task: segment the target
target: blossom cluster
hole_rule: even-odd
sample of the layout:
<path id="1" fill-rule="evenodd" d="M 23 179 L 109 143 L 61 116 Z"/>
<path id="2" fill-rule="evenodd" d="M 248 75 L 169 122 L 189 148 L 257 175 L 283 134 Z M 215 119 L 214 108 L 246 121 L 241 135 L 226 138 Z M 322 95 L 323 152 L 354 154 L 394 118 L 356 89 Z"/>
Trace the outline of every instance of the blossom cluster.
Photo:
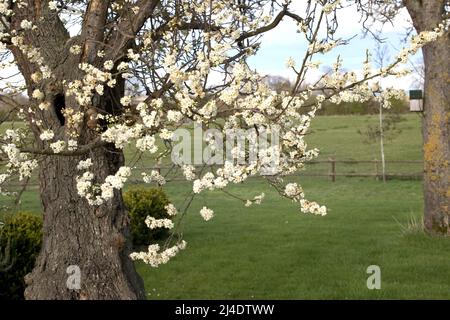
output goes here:
<path id="1" fill-rule="evenodd" d="M 284 195 L 289 198 L 296 202 L 300 202 L 300 208 L 303 213 L 311 213 L 317 215 L 323 216 L 327 214 L 327 210 L 325 206 L 321 206 L 315 202 L 309 201 L 303 198 L 305 197 L 302 187 L 295 183 L 288 183 L 285 187 L 284 191 Z"/>
<path id="2" fill-rule="evenodd" d="M 166 179 L 156 170 L 152 170 L 149 175 L 144 172 L 141 173 L 143 181 L 146 183 L 156 182 L 159 185 L 163 185 L 166 183 Z"/>
<path id="3" fill-rule="evenodd" d="M 305 138 L 309 132 L 312 120 L 325 101 L 334 103 L 349 102 L 364 102 L 375 97 L 385 108 L 389 108 L 391 98 L 400 96 L 400 91 L 382 88 L 370 82 L 377 77 L 402 76 L 409 71 L 396 68 L 426 44 L 444 35 L 448 30 L 448 20 L 431 30 L 422 32 L 412 38 L 410 46 L 401 50 L 392 63 L 382 68 L 372 68 L 369 54 L 359 73 L 342 69 L 343 61 L 339 57 L 328 72 L 324 73 L 316 83 L 308 83 L 307 72 L 320 66 L 320 61 L 314 59 L 319 54 L 325 54 L 347 42 L 335 38 L 325 21 L 343 4 L 341 0 L 315 1 L 320 14 L 328 18 L 319 20 L 312 16 L 299 19 L 294 14 L 284 18 L 294 18 L 300 32 L 306 36 L 308 44 L 304 57 L 297 62 L 293 57 L 287 60 L 286 65 L 296 76 L 294 87 L 287 90 L 275 90 L 266 83 L 265 77 L 249 67 L 246 59 L 257 53 L 260 44 L 255 32 L 267 29 L 276 21 L 275 10 L 269 14 L 265 8 L 251 10 L 248 14 L 237 1 L 231 0 L 209 1 L 191 0 L 187 1 L 168 1 L 164 14 L 155 14 L 133 37 L 134 48 L 125 47 L 118 57 L 111 57 L 110 45 L 99 46 L 95 61 L 86 62 L 82 58 L 83 47 L 81 42 L 68 42 L 66 50 L 70 59 L 81 62 L 69 80 L 60 79 L 68 105 L 62 111 L 65 121 L 64 130 L 58 131 L 46 123 L 46 113 L 51 111 L 54 92 L 49 83 L 59 69 L 48 66 L 39 47 L 31 44 L 29 34 L 35 32 L 41 22 L 29 18 L 19 21 L 17 30 L 0 30 L 0 50 L 9 50 L 1 40 L 10 37 L 11 46 L 17 48 L 31 65 L 28 92 L 31 104 L 21 112 L 32 127 L 36 143 L 44 147 L 41 153 L 52 153 L 64 156 L 63 151 L 76 151 L 84 142 L 79 137 L 83 129 L 90 127 L 88 136 L 113 145 L 121 151 L 128 146 L 134 147 L 139 155 L 147 154 L 157 163 L 173 149 L 176 129 L 196 124 L 215 129 L 216 133 L 201 139 L 209 145 L 210 158 L 220 155 L 221 147 L 216 140 L 217 135 L 227 135 L 231 132 L 248 132 L 243 148 L 233 145 L 229 150 L 231 157 L 209 171 L 199 170 L 191 163 L 174 164 L 181 170 L 185 179 L 191 183 L 193 196 L 212 190 L 224 190 L 230 184 L 244 183 L 251 177 L 260 175 L 283 196 L 299 204 L 301 211 L 323 216 L 328 212 L 325 207 L 306 199 L 302 187 L 296 183 L 283 184 L 283 177 L 303 168 L 307 162 L 318 156 L 320 150 L 308 148 Z M 92 157 L 78 162 L 76 182 L 78 194 L 92 205 L 102 205 L 113 198 L 131 175 L 131 165 L 120 167 L 118 171 L 101 181 L 94 173 L 98 166 Z M 0 175 L 1 185 L 15 172 L 22 178 L 29 177 L 39 163 L 29 153 L 21 152 L 27 138 L 19 132 L 11 129 L 6 131 L 0 150 L 8 161 L 7 173 Z M 131 258 L 141 260 L 155 267 L 167 262 L 187 245 L 182 241 L 169 248 L 162 248 L 158 245 L 150 245 L 147 252 L 132 253 Z M 111 17 L 125 17 L 121 14 L 126 11 L 132 19 L 141 11 L 136 1 L 128 0 L 119 2 L 112 2 L 109 11 Z M 143 182 L 164 185 L 167 180 L 156 167 L 148 173 L 141 172 Z M 174 228 L 171 220 L 148 217 L 145 221 L 149 228 Z M 48 1 L 48 8 L 52 14 L 65 15 L 67 9 L 61 1 Z M 0 15 L 10 17 L 13 13 L 10 1 L 0 0 Z M 214 217 L 214 211 L 204 205 L 199 212 L 206 222 Z M 122 81 L 126 83 L 124 92 L 112 98 L 109 88 L 117 88 Z M 251 199 L 242 199 L 245 206 L 262 203 L 263 193 Z M 275 1 L 272 5 L 286 13 L 292 1 L 284 1 L 282 5 Z M 164 207 L 170 217 L 179 213 L 172 203 Z M 110 97 L 121 109 L 118 114 L 109 111 Z M 280 144 L 259 144 L 261 136 L 272 142 L 279 138 Z M 14 5 L 21 10 L 27 5 L 25 1 L 15 0 Z M 136 105 L 134 97 L 145 92 L 145 99 Z M 12 91 L 14 84 L 10 83 L 4 86 Z M 97 101 L 108 101 L 107 108 Z M 13 65 L 5 62 L 1 67 Z M 127 34 L 123 29 L 118 34 Z"/>
<path id="4" fill-rule="evenodd" d="M 8 170 L 7 173 L 8 175 L 12 175 L 17 172 L 19 176 L 20 181 L 27 177 L 31 177 L 32 171 L 38 167 L 38 161 L 35 159 L 30 159 L 28 154 L 21 152 L 17 145 L 13 143 L 9 143 L 1 146 L 1 152 L 7 156 L 8 162 L 6 166 Z"/>
<path id="5" fill-rule="evenodd" d="M 205 206 L 200 210 L 200 214 L 205 221 L 208 221 L 214 217 L 214 211 L 211 209 Z"/>
<path id="6" fill-rule="evenodd" d="M 173 216 L 177 215 L 178 212 L 176 208 L 173 204 L 170 203 L 168 204 L 164 207 L 166 211 L 169 216 Z"/>
<path id="7" fill-rule="evenodd" d="M 132 260 L 141 260 L 145 263 L 153 267 L 157 267 L 162 264 L 166 264 L 170 259 L 174 257 L 178 254 L 180 250 L 185 250 L 187 243 L 183 240 L 177 244 L 162 251 L 159 245 L 157 244 L 150 245 L 147 252 L 134 252 L 129 255 Z"/>
<path id="8" fill-rule="evenodd" d="M 78 68 L 86 74 L 83 79 L 70 82 L 68 84 L 67 94 L 74 95 L 77 101 L 80 106 L 90 106 L 92 102 L 92 98 L 95 93 L 102 95 L 104 94 L 104 85 L 113 88 L 116 84 L 116 79 L 114 79 L 109 71 L 111 70 L 109 64 L 105 63 L 105 71 L 102 70 L 88 63 L 81 63 Z M 75 49 L 72 51 L 76 52 L 79 51 Z"/>
<path id="9" fill-rule="evenodd" d="M 147 227 L 151 229 L 162 228 L 172 229 L 174 227 L 174 223 L 169 219 L 157 219 L 153 217 L 149 216 L 147 216 L 145 220 Z"/>
<path id="10" fill-rule="evenodd" d="M 254 204 L 260 205 L 265 196 L 265 194 L 264 192 L 259 195 L 256 196 L 252 199 L 251 200 L 249 199 L 245 201 L 245 206 L 248 207 L 249 207 Z"/>
<path id="11" fill-rule="evenodd" d="M 94 183 L 94 174 L 89 171 L 85 171 L 81 176 L 77 176 L 76 178 L 78 194 L 81 196 L 86 198 L 90 205 L 94 205 L 98 206 L 113 198 L 114 194 L 114 190 L 121 190 L 127 180 L 131 174 L 131 169 L 125 166 L 121 166 L 115 175 L 110 175 L 106 177 L 105 182 L 100 185 Z M 90 167 L 90 163 L 82 162 L 78 164 L 78 168 L 83 168 Z"/>

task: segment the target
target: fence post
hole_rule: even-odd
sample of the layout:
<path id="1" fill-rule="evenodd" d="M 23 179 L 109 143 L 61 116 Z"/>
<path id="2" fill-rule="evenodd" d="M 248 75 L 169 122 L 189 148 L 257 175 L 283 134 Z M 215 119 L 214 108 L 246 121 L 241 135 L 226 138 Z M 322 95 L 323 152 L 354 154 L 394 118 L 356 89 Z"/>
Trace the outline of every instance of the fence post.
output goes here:
<path id="1" fill-rule="evenodd" d="M 331 169 L 330 174 L 332 183 L 333 182 L 337 181 L 336 180 L 336 162 L 334 158 L 330 158 L 329 161 L 330 161 Z"/>
<path id="2" fill-rule="evenodd" d="M 379 180 L 378 171 L 379 173 L 378 164 L 378 160 L 376 159 L 374 159 L 375 167 L 375 179 L 378 180 Z"/>

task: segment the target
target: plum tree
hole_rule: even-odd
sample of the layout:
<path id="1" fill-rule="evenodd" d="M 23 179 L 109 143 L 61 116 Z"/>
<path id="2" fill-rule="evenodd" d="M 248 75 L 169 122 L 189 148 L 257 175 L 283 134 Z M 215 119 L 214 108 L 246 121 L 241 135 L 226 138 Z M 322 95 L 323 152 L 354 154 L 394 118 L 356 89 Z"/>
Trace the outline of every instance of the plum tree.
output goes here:
<path id="1" fill-rule="evenodd" d="M 292 1 L 254 0 L 122 0 L 116 1 L 94 0 L 0 0 L 0 49 L 2 53 L 2 92 L 10 95 L 25 93 L 31 98 L 27 105 L 17 105 L 15 112 L 27 126 L 15 126 L 3 119 L 9 126 L 0 142 L 6 171 L 0 176 L 2 192 L 7 193 L 7 182 L 14 178 L 27 179 L 34 170 L 38 171 L 40 197 L 44 213 L 43 246 L 32 273 L 26 277 L 27 287 L 25 295 L 27 299 L 145 299 L 144 287 L 131 259 L 140 259 L 153 266 L 165 263 L 187 245 L 181 238 L 172 237 L 162 248 L 157 244 L 150 245 L 147 252 L 131 253 L 127 215 L 120 192 L 141 154 L 146 153 L 156 163 L 171 153 L 176 129 L 193 122 L 225 132 L 235 129 L 253 130 L 253 139 L 274 130 L 279 131 L 280 143 L 274 146 L 260 145 L 256 159 L 242 163 L 227 160 L 214 172 L 205 165 L 198 171 L 188 164 L 179 164 L 185 176 L 193 185 L 192 197 L 205 190 L 216 189 L 241 200 L 246 206 L 261 202 L 262 194 L 246 200 L 225 190 L 229 183 L 244 183 L 249 177 L 259 174 L 276 153 L 279 161 L 271 174 L 262 177 L 282 195 L 297 202 L 303 212 L 324 215 L 327 208 L 307 199 L 300 185 L 283 182 L 283 177 L 303 167 L 305 162 L 317 156 L 318 149 L 309 150 L 304 139 L 311 120 L 324 101 L 365 101 L 373 96 L 372 80 L 382 76 L 406 74 L 399 65 L 426 44 L 442 37 L 448 30 L 448 25 L 437 19 L 420 24 L 420 34 L 389 64 L 380 69 L 371 68 L 370 56 L 363 62 L 363 74 L 343 70 L 341 58 L 315 82 L 307 83 L 308 71 L 319 66 L 312 58 L 349 42 L 336 36 L 337 20 L 335 13 L 341 6 L 341 1 L 307 1 L 303 13 L 291 11 Z M 293 19 L 309 45 L 299 63 L 289 58 L 288 65 L 296 79 L 291 89 L 277 92 L 269 88 L 261 75 L 249 68 L 247 58 L 257 53 L 263 34 L 277 27 L 283 19 Z M 429 139 L 427 157 L 440 150 L 438 129 L 445 117 L 437 112 L 432 119 L 436 129 Z M 77 266 L 80 271 L 80 289 L 74 290 L 66 286 L 68 266 Z M 141 173 L 145 182 L 163 184 L 166 178 L 156 169 Z M 387 108 L 390 98 L 399 95 L 399 91 L 387 89 L 377 96 Z M 123 148 L 133 144 L 138 154 L 125 166 Z M 168 205 L 166 209 L 171 215 L 186 211 L 190 201 L 184 206 Z M 174 227 L 167 221 L 148 219 L 148 226 Z M 205 220 L 213 218 L 213 211 L 206 206 L 200 211 Z M 144 97 L 135 107 L 133 102 L 136 97 Z M 445 150 L 437 154 L 441 160 L 446 157 Z M 21 80 L 11 74 L 15 67 Z M 157 143 L 158 138 L 165 142 L 162 146 Z"/>

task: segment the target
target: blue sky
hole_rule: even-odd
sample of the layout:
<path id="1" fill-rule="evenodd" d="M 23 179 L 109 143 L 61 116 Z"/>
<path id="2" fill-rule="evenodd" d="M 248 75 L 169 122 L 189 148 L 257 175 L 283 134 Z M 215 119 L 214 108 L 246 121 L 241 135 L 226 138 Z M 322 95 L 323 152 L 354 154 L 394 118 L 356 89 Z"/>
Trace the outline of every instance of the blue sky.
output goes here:
<path id="1" fill-rule="evenodd" d="M 286 67 L 286 61 L 290 56 L 300 63 L 307 47 L 307 43 L 302 34 L 298 33 L 296 23 L 289 18 L 285 18 L 275 29 L 265 34 L 262 39 L 262 45 L 258 53 L 249 60 L 250 66 L 263 74 L 277 75 L 292 79 L 295 77 L 295 73 Z M 340 53 L 345 69 L 359 71 L 365 58 L 366 48 L 373 52 L 377 43 L 370 36 L 362 37 L 362 28 L 355 8 L 352 6 L 338 10 L 338 17 L 339 27 L 336 34 L 337 38 L 341 37 L 347 39 L 355 36 L 347 46 L 342 46 L 325 55 L 316 55 L 312 61 L 322 61 L 322 66 L 329 66 L 335 62 L 336 58 Z M 397 15 L 393 25 L 376 23 L 372 29 L 382 29 L 382 36 L 386 39 L 386 43 L 389 48 L 390 56 L 393 58 L 398 50 L 406 45 L 400 41 L 405 37 L 406 28 L 411 26 L 409 14 L 404 9 Z M 382 85 L 406 90 L 418 87 L 416 79 L 418 76 L 413 74 L 399 80 L 395 78 L 381 80 Z M 305 1 L 294 0 L 291 6 L 291 10 L 303 17 Z M 421 62 L 421 55 L 419 54 L 410 60 L 416 64 Z M 17 69 L 1 71 L 7 73 L 13 73 Z M 70 33 L 75 34 L 78 29 L 72 28 Z M 321 69 L 311 76 L 317 77 Z"/>
<path id="2" fill-rule="evenodd" d="M 285 74 L 290 71 L 285 67 L 286 60 L 290 55 L 297 61 L 301 60 L 307 48 L 307 42 L 298 36 L 291 39 L 285 36 L 286 42 L 282 43 L 272 43 L 269 41 L 263 41 L 261 48 L 257 55 L 250 59 L 250 64 L 262 72 L 267 73 L 272 73 Z M 368 48 L 370 52 L 374 52 L 376 46 L 374 41 L 368 37 L 363 38 L 359 36 L 351 40 L 349 45 L 338 47 L 327 55 L 317 54 L 313 60 L 319 60 L 323 62 L 323 65 L 330 65 L 334 62 L 339 54 L 344 60 L 344 67 L 350 69 L 359 69 L 362 63 L 365 59 L 365 53 Z M 391 58 L 394 56 L 395 50 L 391 48 L 392 44 L 398 48 L 401 44 L 399 42 L 399 35 L 396 33 L 389 33 L 384 35 L 387 39 L 386 43 L 389 47 Z"/>
<path id="3" fill-rule="evenodd" d="M 286 67 L 286 61 L 289 56 L 300 63 L 307 47 L 307 43 L 302 34 L 296 32 L 296 24 L 290 20 L 286 19 L 276 28 L 263 36 L 261 48 L 257 54 L 249 60 L 251 67 L 264 74 L 277 75 L 293 79 L 295 75 L 294 72 Z M 343 60 L 344 68 L 356 71 L 360 69 L 365 58 L 366 48 L 370 52 L 374 54 L 376 47 L 376 43 L 370 35 L 363 37 L 362 28 L 358 20 L 358 15 L 353 8 L 346 8 L 341 10 L 338 16 L 340 28 L 338 28 L 337 37 L 349 38 L 355 36 L 351 41 L 349 45 L 339 47 L 325 55 L 319 54 L 314 57 L 312 61 L 322 61 L 322 66 L 329 66 L 334 62 L 339 54 Z M 409 17 L 406 11 L 402 11 L 395 20 L 394 26 L 388 25 L 374 24 L 374 29 L 382 28 L 382 37 L 386 39 L 385 43 L 388 48 L 391 59 L 395 57 L 397 51 L 406 45 L 404 42 L 406 28 L 410 26 Z M 385 86 L 392 86 L 406 90 L 417 85 L 415 82 L 416 75 L 410 75 L 399 81 L 399 79 L 386 79 L 380 82 Z M 410 60 L 417 64 L 421 59 L 419 54 Z"/>

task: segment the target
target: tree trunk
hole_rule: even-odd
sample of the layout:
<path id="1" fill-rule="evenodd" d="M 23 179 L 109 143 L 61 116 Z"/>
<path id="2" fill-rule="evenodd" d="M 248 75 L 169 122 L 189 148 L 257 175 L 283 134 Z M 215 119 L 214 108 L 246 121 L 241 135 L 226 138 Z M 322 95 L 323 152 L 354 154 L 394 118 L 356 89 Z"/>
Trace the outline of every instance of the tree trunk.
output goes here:
<path id="1" fill-rule="evenodd" d="M 27 288 L 25 292 L 25 299 L 145 299 L 144 283 L 137 273 L 129 256 L 131 249 L 128 226 L 128 218 L 120 191 L 116 190 L 113 198 L 103 205 L 94 207 L 78 195 L 75 177 L 82 174 L 76 167 L 80 160 L 91 158 L 93 163 L 92 171 L 97 182 L 103 182 L 108 175 L 114 175 L 124 162 L 123 153 L 109 146 L 93 148 L 85 155 L 47 155 L 40 163 L 39 179 L 41 201 L 44 213 L 43 245 L 34 269 L 26 278 Z M 84 62 L 102 68 L 103 60 L 97 54 L 105 35 L 105 26 L 109 1 L 91 0 L 86 9 L 81 35 L 71 37 L 56 12 L 49 10 L 48 1 L 24 0 L 26 5 L 19 6 L 12 2 L 13 13 L 10 24 L 12 29 L 20 30 L 23 18 L 33 22 L 37 28 L 24 32 L 23 42 L 27 46 L 38 49 L 44 63 L 52 72 L 52 77 L 36 83 L 32 80 L 32 74 L 40 71 L 37 64 L 30 62 L 28 55 L 17 46 L 9 46 L 27 85 L 28 94 L 31 98 L 34 89 L 39 89 L 45 94 L 45 101 L 53 105 L 49 110 L 40 110 L 32 98 L 34 112 L 29 115 L 29 124 L 40 150 L 48 148 L 48 143 L 39 140 L 41 129 L 37 123 L 42 121 L 44 129 L 52 129 L 55 135 L 54 141 L 62 140 L 66 141 L 72 137 L 71 129 L 76 129 L 78 146 L 85 146 L 97 139 L 99 134 L 89 122 L 87 114 L 88 108 L 104 114 L 117 115 L 121 113 L 120 99 L 125 93 L 125 80 L 118 76 L 115 88 L 104 87 L 104 95 L 94 95 L 91 107 L 80 107 L 74 96 L 67 94 L 67 83 L 85 77 L 78 66 Z M 70 108 L 85 115 L 84 120 L 78 125 L 64 119 L 63 108 Z M 71 54 L 70 47 L 76 43 L 83 48 L 81 55 Z M 116 54 L 122 54 L 131 38 L 127 35 L 124 46 L 114 47 Z M 155 6 L 157 2 L 148 2 L 153 6 L 149 10 Z M 99 123 L 103 129 L 106 123 Z"/>
<path id="2" fill-rule="evenodd" d="M 450 53 L 450 39 L 446 37 L 424 48 L 425 74 L 425 87 L 423 129 L 424 175 L 424 193 L 425 211 L 424 220 L 426 230 L 434 234 L 450 235 L 450 129 L 449 125 L 450 119 L 450 65 L 449 61 Z"/>
<path id="3" fill-rule="evenodd" d="M 128 226 L 128 216 L 123 203 L 121 192 L 116 190 L 113 198 L 100 206 L 92 206 L 83 198 L 78 195 L 75 176 L 83 174 L 76 169 L 80 160 L 91 158 L 93 165 L 90 169 L 94 174 L 96 182 L 103 183 L 107 175 L 114 175 L 124 163 L 124 154 L 110 145 L 91 149 L 88 153 L 81 156 L 72 155 L 68 156 L 49 155 L 41 162 L 39 176 L 41 201 L 44 212 L 43 246 L 32 273 L 26 277 L 27 288 L 25 292 L 25 299 L 145 299 L 144 283 L 137 273 L 129 256 L 131 249 Z M 67 139 L 68 132 L 73 129 L 62 114 L 61 109 L 71 106 L 77 108 L 77 103 L 74 97 L 66 93 L 64 88 L 59 85 L 63 79 L 78 79 L 82 77 L 76 63 L 71 61 L 72 57 L 68 56 L 67 61 L 54 71 L 54 78 L 46 86 L 45 96 L 53 102 L 53 110 L 40 115 L 55 133 L 55 139 Z M 123 79 L 118 79 L 115 88 L 105 88 L 104 96 L 94 96 L 92 110 L 117 115 L 121 113 L 120 97 L 124 95 L 125 88 Z M 85 119 L 77 130 L 79 134 L 78 141 L 79 145 L 86 145 L 98 138 L 97 128 L 89 125 L 89 117 L 85 115 Z M 72 286 L 72 281 L 77 282 L 78 271 L 80 288 Z M 38 131 L 35 135 L 38 141 Z"/>
<path id="4" fill-rule="evenodd" d="M 379 107 L 379 118 L 380 138 L 380 151 L 381 155 L 382 171 L 382 179 L 385 184 L 386 181 L 386 169 L 385 160 L 384 143 L 384 139 L 383 120 L 383 108 L 380 102 Z"/>
<path id="5" fill-rule="evenodd" d="M 425 72 L 423 125 L 424 183 L 424 220 L 425 228 L 430 234 L 450 235 L 450 109 L 450 35 L 448 34 L 427 45 L 423 49 Z M 414 26 L 418 32 L 432 30 L 442 21 L 445 11 L 445 1 L 441 0 L 420 1 L 412 0 L 404 0 L 413 21 Z"/>
<path id="6" fill-rule="evenodd" d="M 123 204 L 121 193 L 116 191 L 114 198 L 105 205 L 94 207 L 78 196 L 75 178 L 77 171 L 76 167 L 81 158 L 73 157 L 52 157 L 44 159 L 39 173 L 41 198 L 44 213 L 43 246 L 32 273 L 25 278 L 28 286 L 25 292 L 26 299 L 145 299 L 143 283 L 128 256 L 130 252 L 130 243 L 128 235 L 128 216 Z M 112 148 L 95 149 L 90 156 L 94 163 L 92 170 L 101 180 L 110 174 L 114 174 L 123 163 L 123 154 Z M 78 289 L 76 279 L 78 269 L 80 273 Z"/>

